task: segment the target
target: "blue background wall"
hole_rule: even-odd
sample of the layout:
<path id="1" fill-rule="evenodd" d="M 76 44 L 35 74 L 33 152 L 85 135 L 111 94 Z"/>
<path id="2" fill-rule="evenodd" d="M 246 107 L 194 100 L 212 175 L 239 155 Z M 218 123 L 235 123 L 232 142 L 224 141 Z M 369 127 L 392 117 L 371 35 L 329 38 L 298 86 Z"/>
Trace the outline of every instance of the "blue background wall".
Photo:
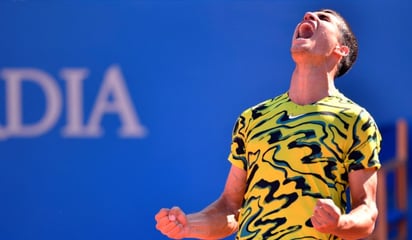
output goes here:
<path id="1" fill-rule="evenodd" d="M 306 11 L 333 7 L 347 18 L 358 37 L 360 49 L 359 60 L 347 76 L 337 80 L 337 86 L 348 96 L 368 109 L 380 125 L 391 124 L 399 117 L 412 118 L 410 63 L 411 49 L 408 34 L 412 26 L 408 14 L 412 10 L 407 0 L 381 1 L 292 1 L 286 0 L 268 1 L 176 1 L 88 0 L 82 1 L 0 0 L 0 240 L 99 239 L 166 239 L 154 229 L 154 216 L 159 208 L 178 205 L 188 212 L 199 210 L 220 195 L 230 165 L 227 160 L 233 124 L 240 112 L 248 107 L 286 91 L 294 65 L 288 52 L 294 28 Z M 126 136 L 119 131 L 127 125 L 136 127 Z M 21 89 L 10 90 L 16 79 L 21 81 Z M 68 126 L 75 126 L 80 126 L 77 133 L 67 133 Z M 55 111 L 47 125 L 45 119 L 53 105 Z M 77 81 L 82 86 L 70 91 L 69 84 Z M 86 126 L 102 129 L 99 134 Z M 43 128 L 32 129 L 43 122 Z M 119 104 L 129 100 L 130 105 Z"/>

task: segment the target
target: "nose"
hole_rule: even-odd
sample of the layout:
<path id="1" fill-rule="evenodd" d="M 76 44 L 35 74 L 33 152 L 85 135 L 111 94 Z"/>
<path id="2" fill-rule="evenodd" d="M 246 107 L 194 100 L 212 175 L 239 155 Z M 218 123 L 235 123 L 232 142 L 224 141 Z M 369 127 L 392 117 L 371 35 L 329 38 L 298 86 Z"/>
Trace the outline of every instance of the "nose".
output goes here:
<path id="1" fill-rule="evenodd" d="M 310 20 L 314 21 L 316 19 L 316 15 L 314 13 L 310 12 L 306 12 L 303 19 L 306 20 Z"/>

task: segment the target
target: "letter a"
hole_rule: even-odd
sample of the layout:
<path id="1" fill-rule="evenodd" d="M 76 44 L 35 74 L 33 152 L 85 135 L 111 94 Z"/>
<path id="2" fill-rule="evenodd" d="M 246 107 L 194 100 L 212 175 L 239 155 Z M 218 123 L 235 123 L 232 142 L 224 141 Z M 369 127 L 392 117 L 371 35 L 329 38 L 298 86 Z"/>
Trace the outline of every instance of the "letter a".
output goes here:
<path id="1" fill-rule="evenodd" d="M 116 64 L 107 70 L 96 100 L 88 123 L 86 127 L 86 130 L 89 135 L 97 136 L 102 135 L 103 130 L 101 128 L 100 123 L 103 115 L 107 113 L 115 113 L 119 115 L 122 125 L 119 131 L 119 135 L 123 137 L 144 137 L 146 134 L 146 129 L 140 124 L 139 119 L 136 113 L 128 92 L 122 75 L 120 69 Z"/>

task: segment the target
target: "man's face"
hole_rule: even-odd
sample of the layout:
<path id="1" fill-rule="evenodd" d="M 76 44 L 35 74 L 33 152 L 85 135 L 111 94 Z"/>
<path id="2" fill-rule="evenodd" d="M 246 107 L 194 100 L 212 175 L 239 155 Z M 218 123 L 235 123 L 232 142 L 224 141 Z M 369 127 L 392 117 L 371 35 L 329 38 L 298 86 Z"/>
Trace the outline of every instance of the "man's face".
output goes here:
<path id="1" fill-rule="evenodd" d="M 340 46 L 339 42 L 339 38 L 341 34 L 337 25 L 341 24 L 341 20 L 331 13 L 326 11 L 319 11 L 317 12 L 309 12 L 305 14 L 303 20 L 298 24 L 296 28 L 293 36 L 291 49 L 292 55 L 302 53 L 308 53 L 309 55 L 322 56 L 329 56 L 336 48 Z"/>

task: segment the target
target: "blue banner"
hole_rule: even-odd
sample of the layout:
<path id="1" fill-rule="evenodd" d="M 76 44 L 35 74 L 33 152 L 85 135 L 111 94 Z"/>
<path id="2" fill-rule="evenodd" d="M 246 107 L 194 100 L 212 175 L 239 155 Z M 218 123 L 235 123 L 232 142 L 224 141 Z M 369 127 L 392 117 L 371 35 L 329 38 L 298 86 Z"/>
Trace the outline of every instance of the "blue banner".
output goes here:
<path id="1" fill-rule="evenodd" d="M 359 59 L 347 76 L 337 80 L 338 89 L 369 110 L 379 124 L 393 123 L 398 117 L 412 118 L 412 110 L 409 106 L 411 83 L 409 75 L 411 48 L 407 40 L 407 33 L 412 26 L 408 15 L 411 10 L 407 1 L 361 1 L 356 3 L 335 1 L 148 1 L 120 0 L 56 1 L 4 0 L 0 4 L 0 155 L 0 239 L 15 240 L 166 239 L 155 228 L 154 214 L 161 208 L 178 205 L 187 212 L 197 211 L 216 199 L 222 190 L 230 164 L 227 160 L 233 125 L 237 117 L 244 109 L 286 91 L 294 65 L 289 53 L 292 33 L 305 12 L 325 8 L 334 8 L 348 20 L 358 38 L 360 47 Z"/>

